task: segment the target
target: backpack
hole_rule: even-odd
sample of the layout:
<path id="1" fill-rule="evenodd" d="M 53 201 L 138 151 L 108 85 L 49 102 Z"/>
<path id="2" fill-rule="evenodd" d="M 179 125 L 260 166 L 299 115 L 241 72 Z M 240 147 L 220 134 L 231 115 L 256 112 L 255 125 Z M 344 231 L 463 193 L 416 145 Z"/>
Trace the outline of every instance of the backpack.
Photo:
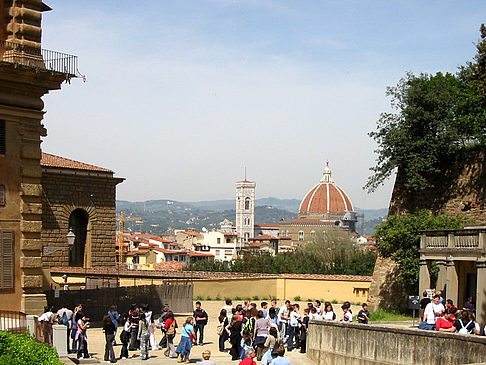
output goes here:
<path id="1" fill-rule="evenodd" d="M 62 318 L 62 324 L 66 326 L 70 325 L 69 324 L 69 322 L 66 312 L 64 312 Z"/>
<path id="2" fill-rule="evenodd" d="M 469 322 L 465 327 L 461 319 L 459 319 L 459 321 L 462 327 L 463 328 L 459 329 L 458 333 L 463 334 L 469 334 L 472 332 L 468 330 L 467 331 L 467 327 L 473 322 L 471 321 L 469 321 Z"/>

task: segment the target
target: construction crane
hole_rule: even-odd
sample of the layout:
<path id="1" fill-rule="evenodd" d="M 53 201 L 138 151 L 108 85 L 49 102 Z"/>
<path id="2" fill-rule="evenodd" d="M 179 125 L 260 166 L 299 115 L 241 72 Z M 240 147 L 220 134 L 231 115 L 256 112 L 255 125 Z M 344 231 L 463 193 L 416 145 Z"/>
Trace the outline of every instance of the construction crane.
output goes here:
<path id="1" fill-rule="evenodd" d="M 143 223 L 143 219 L 138 217 L 129 217 L 125 218 L 125 215 L 123 211 L 120 211 L 118 215 L 119 229 L 119 264 L 121 265 L 123 264 L 124 252 L 123 244 L 124 242 L 124 238 L 125 222 L 128 221 L 134 221 L 139 224 Z"/>

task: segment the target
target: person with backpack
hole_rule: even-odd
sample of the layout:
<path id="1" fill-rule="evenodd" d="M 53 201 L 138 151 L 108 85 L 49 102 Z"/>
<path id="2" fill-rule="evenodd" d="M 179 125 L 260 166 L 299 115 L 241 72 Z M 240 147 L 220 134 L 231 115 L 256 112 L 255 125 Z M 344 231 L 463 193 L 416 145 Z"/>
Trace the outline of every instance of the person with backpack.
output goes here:
<path id="1" fill-rule="evenodd" d="M 173 358 L 177 357 L 176 350 L 173 341 L 176 334 L 176 330 L 178 327 L 176 320 L 175 320 L 173 312 L 169 310 L 164 317 L 166 317 L 164 327 L 167 340 L 167 348 L 164 352 L 165 356 Z"/>
<path id="2" fill-rule="evenodd" d="M 64 305 L 61 309 L 58 310 L 57 315 L 59 319 L 60 317 L 60 324 L 66 326 L 67 336 L 67 350 L 69 354 L 70 352 L 70 340 L 69 342 L 72 325 L 72 323 L 73 311 L 68 308 L 68 307 Z"/>
<path id="3" fill-rule="evenodd" d="M 195 341 L 196 338 L 193 325 L 194 321 L 193 317 L 187 317 L 187 318 L 181 332 L 181 339 L 176 351 L 177 354 L 179 354 L 178 361 L 180 363 L 184 362 L 191 363 L 189 358 L 192 345 Z"/>
<path id="4" fill-rule="evenodd" d="M 216 330 L 217 334 L 219 338 L 218 343 L 220 352 L 224 352 L 225 350 L 225 343 L 228 338 L 228 334 L 226 330 L 226 328 L 228 325 L 229 321 L 228 321 L 226 309 L 222 309 L 218 318 L 219 323 Z"/>
<path id="5" fill-rule="evenodd" d="M 196 341 L 197 339 L 197 335 L 199 331 L 199 345 L 203 346 L 204 334 L 204 327 L 207 325 L 208 321 L 208 316 L 207 312 L 203 309 L 201 307 L 201 303 L 202 302 L 198 301 L 194 304 L 196 305 L 196 309 L 195 309 L 193 314 L 195 321 L 195 326 L 194 330 L 196 335 Z"/>
<path id="6" fill-rule="evenodd" d="M 114 346 L 116 346 L 116 335 L 117 329 L 119 325 L 120 318 L 119 314 L 117 310 L 117 306 L 115 305 L 111 305 L 109 310 L 107 314 L 110 318 L 115 328 L 114 334 L 113 345 Z"/>

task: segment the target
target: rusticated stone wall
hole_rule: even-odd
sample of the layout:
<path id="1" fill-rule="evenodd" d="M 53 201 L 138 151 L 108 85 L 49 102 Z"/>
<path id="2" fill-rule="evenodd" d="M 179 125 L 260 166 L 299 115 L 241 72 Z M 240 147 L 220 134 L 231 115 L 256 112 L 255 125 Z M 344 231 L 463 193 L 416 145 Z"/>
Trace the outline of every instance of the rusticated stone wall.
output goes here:
<path id="1" fill-rule="evenodd" d="M 388 327 L 384 325 L 374 324 L 343 323 L 326 321 L 311 321 L 307 336 L 307 353 L 309 358 L 319 365 L 361 365 L 420 364 L 427 365 L 446 364 L 451 365 L 481 363 L 486 362 L 486 338 L 481 336 L 456 334 L 397 327 Z"/>
<path id="2" fill-rule="evenodd" d="M 116 218 L 115 203 L 116 185 L 123 179 L 113 178 L 111 174 L 92 174 L 72 171 L 68 169 L 44 168 L 42 178 L 43 197 L 42 202 L 42 267 L 69 266 L 69 250 L 66 237 L 69 230 L 69 219 L 72 212 L 78 208 L 84 210 L 88 215 L 88 230 L 86 240 L 84 267 L 109 267 L 115 265 Z"/>
<path id="3" fill-rule="evenodd" d="M 439 214 L 466 215 L 478 223 L 486 223 L 486 155 L 484 151 L 469 151 L 457 156 L 455 160 L 448 161 L 441 175 L 430 178 L 435 187 L 419 192 L 409 192 L 404 188 L 405 178 L 404 174 L 398 171 L 389 208 L 389 214 L 405 214 L 409 212 L 415 212 L 422 209 L 427 209 Z"/>

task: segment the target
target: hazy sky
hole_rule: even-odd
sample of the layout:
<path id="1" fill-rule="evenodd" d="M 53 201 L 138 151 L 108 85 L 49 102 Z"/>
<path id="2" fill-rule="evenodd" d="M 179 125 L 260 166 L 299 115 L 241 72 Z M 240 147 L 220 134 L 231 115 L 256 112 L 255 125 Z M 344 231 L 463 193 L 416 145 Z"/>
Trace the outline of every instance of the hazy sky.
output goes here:
<path id="1" fill-rule="evenodd" d="M 249 179 L 257 181 L 257 197 L 301 198 L 321 178 L 326 159 L 330 160 L 334 180 L 346 190 L 355 205 L 364 208 L 388 207 L 393 184 L 391 180 L 374 194 L 367 194 L 362 188 L 376 157 L 372 151 L 377 147 L 366 134 L 374 128 L 380 113 L 390 107 L 384 88 L 396 83 L 407 71 L 420 72 L 453 71 L 473 57 L 480 23 L 485 21 L 486 1 L 316 1 L 213 0 L 209 1 L 45 0 L 54 9 L 43 16 L 43 48 L 79 55 L 80 73 L 87 75 L 87 83 L 76 80 L 45 97 L 46 111 L 44 122 L 49 132 L 42 145 L 44 151 L 109 168 L 128 180 L 118 186 L 117 198 L 127 200 L 172 199 L 182 201 L 229 199 L 234 198 L 234 182 L 242 178 L 246 165 Z"/>

